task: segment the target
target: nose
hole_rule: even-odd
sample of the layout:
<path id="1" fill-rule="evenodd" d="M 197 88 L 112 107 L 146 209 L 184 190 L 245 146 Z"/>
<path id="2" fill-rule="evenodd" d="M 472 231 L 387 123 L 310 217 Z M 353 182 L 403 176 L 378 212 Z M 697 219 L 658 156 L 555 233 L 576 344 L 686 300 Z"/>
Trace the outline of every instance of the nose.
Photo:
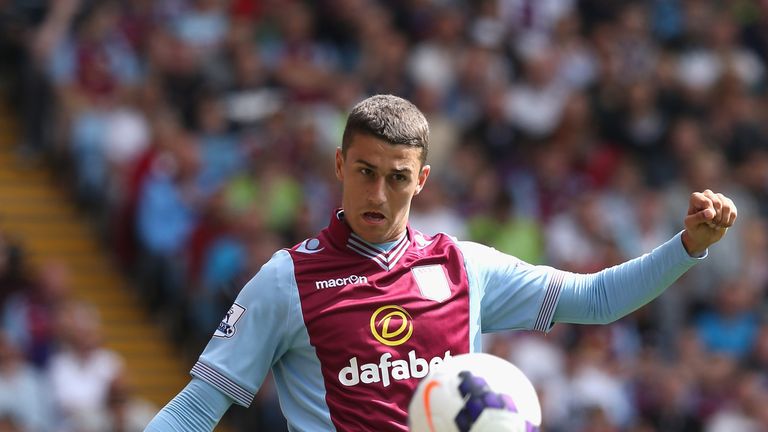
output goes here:
<path id="1" fill-rule="evenodd" d="M 376 206 L 380 206 L 386 202 L 386 193 L 385 189 L 386 187 L 385 178 L 380 177 L 371 182 L 369 187 L 368 194 L 368 199 L 369 203 Z"/>

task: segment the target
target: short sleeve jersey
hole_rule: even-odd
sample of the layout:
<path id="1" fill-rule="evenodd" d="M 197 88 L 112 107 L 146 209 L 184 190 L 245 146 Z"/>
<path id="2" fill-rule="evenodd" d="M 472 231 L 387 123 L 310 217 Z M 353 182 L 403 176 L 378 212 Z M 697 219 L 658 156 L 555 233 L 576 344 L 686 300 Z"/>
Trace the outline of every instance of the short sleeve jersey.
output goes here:
<path id="1" fill-rule="evenodd" d="M 546 330 L 550 326 L 562 278 L 559 272 L 547 267 L 528 265 L 512 257 L 475 243 L 461 243 L 446 235 L 427 236 L 410 228 L 396 244 L 386 251 L 361 239 L 351 231 L 338 210 L 325 230 L 290 249 L 277 252 L 242 290 L 191 373 L 220 389 L 239 404 L 248 406 L 270 368 L 273 372 L 282 408 L 292 431 L 341 430 L 407 430 L 407 408 L 417 383 L 431 368 L 452 356 L 481 350 L 481 332 L 518 328 Z"/>

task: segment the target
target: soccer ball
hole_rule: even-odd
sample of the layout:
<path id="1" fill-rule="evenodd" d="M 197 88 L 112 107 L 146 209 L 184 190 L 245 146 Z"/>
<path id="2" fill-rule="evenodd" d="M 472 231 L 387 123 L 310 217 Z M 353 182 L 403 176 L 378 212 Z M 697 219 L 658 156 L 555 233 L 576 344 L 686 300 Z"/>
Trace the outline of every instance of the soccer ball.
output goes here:
<path id="1" fill-rule="evenodd" d="M 536 390 L 526 376 L 514 365 L 498 357 L 483 353 L 469 353 L 455 356 L 436 366 L 420 382 L 409 404 L 409 427 L 412 432 L 538 432 L 541 422 L 541 409 Z"/>

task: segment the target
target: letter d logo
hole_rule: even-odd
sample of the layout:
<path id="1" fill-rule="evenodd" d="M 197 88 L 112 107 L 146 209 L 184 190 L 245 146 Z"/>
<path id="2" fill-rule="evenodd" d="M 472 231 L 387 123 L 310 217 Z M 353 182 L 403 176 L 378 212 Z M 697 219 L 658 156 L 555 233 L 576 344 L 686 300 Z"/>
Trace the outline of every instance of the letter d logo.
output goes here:
<path id="1" fill-rule="evenodd" d="M 413 330 L 412 316 L 402 307 L 395 305 L 386 305 L 377 309 L 372 315 L 370 321 L 370 328 L 373 335 L 378 341 L 387 346 L 397 346 L 403 344 L 411 337 Z"/>

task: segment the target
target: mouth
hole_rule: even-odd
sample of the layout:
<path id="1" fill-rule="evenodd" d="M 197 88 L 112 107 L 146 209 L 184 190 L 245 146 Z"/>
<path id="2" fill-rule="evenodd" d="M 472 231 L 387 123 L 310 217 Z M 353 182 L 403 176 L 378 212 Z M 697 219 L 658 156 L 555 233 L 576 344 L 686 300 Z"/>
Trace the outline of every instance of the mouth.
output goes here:
<path id="1" fill-rule="evenodd" d="M 365 222 L 372 224 L 379 224 L 384 222 L 386 218 L 382 213 L 377 212 L 373 211 L 368 211 L 370 212 L 364 212 L 362 215 Z"/>

